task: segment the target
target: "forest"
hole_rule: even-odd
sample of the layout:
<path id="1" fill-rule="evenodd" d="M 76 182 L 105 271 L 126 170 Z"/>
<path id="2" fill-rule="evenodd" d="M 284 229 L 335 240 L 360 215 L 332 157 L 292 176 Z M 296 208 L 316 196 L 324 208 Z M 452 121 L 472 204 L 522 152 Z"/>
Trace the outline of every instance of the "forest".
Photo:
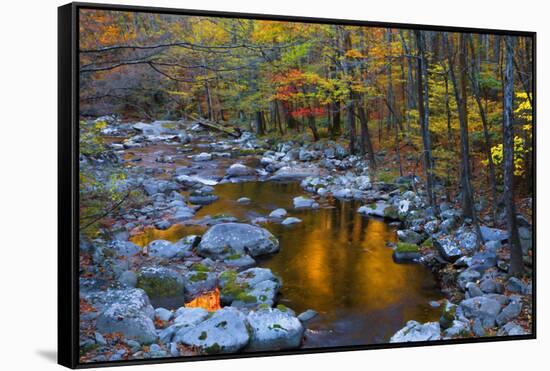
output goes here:
<path id="1" fill-rule="evenodd" d="M 326 346 L 335 345 L 346 345 L 530 334 L 532 325 L 534 125 L 533 37 L 496 32 L 474 33 L 349 25 L 82 9 L 79 22 L 81 278 L 117 283 L 93 289 L 81 283 L 81 312 L 95 313 L 81 328 L 81 360 L 94 361 Z M 153 324 L 127 313 L 123 324 L 114 324 L 108 316 L 109 299 L 125 305 L 141 300 L 144 293 L 154 308 Z M 399 316 L 382 320 L 380 335 L 367 334 L 374 324 L 364 319 L 382 310 L 374 305 L 399 305 Z M 341 306 L 353 325 L 343 330 L 332 310 Z M 388 270 L 387 276 L 365 281 L 358 272 Z M 233 331 L 230 340 L 211 322 L 218 317 Z M 254 329 L 250 338 L 238 332 L 243 320 Z M 257 284 L 246 272 L 252 271 L 266 279 Z M 353 245 L 353 252 L 326 252 Z M 211 315 L 188 314 L 197 307 Z M 193 327 L 188 331 L 177 324 L 188 321 Z M 284 335 L 276 331 L 281 322 L 287 330 Z M 374 286 L 386 294 L 373 294 Z M 234 245 L 231 236 L 244 243 Z M 347 296 L 352 289 L 359 298 Z"/>

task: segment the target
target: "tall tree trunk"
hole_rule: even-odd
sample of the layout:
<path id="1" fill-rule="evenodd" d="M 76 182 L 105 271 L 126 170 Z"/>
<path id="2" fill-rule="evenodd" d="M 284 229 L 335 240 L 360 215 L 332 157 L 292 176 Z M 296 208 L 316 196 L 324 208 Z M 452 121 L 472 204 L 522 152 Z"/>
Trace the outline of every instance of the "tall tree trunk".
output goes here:
<path id="1" fill-rule="evenodd" d="M 331 136 L 333 139 L 340 135 L 341 133 L 341 125 L 340 102 L 332 102 L 331 104 L 332 118 Z"/>
<path id="2" fill-rule="evenodd" d="M 316 125 L 315 117 L 311 114 L 312 115 L 308 115 L 308 125 L 312 133 L 314 142 L 318 141 L 320 139 L 319 136 Z"/>
<path id="3" fill-rule="evenodd" d="M 436 211 L 435 204 L 435 200 L 433 190 L 433 163 L 431 149 L 431 140 L 429 132 L 429 112 L 428 95 L 427 72 L 426 60 L 425 56 L 423 35 L 421 31 L 414 30 L 417 44 L 417 71 L 418 105 L 423 145 L 423 162 L 426 180 L 426 189 L 430 206 Z"/>
<path id="4" fill-rule="evenodd" d="M 470 218 L 474 225 L 478 238 L 478 244 L 482 237 L 476 215 L 473 190 L 471 183 L 471 170 L 469 150 L 468 113 L 467 108 L 467 47 L 465 34 L 459 34 L 459 60 L 458 69 L 460 72 L 460 88 L 458 85 L 454 70 L 454 60 L 451 51 L 451 46 L 446 34 L 446 39 L 447 54 L 449 66 L 449 73 L 454 89 L 458 110 L 460 131 L 461 165 L 462 208 L 464 217 Z"/>
<path id="5" fill-rule="evenodd" d="M 489 167 L 489 181 L 491 189 L 492 199 L 492 207 L 493 221 L 496 225 L 497 217 L 497 190 L 495 168 L 491 152 L 491 144 L 487 121 L 483 104 L 481 100 L 480 93 L 479 72 L 480 74 L 480 57 L 481 53 L 478 53 L 479 58 L 474 57 L 476 56 L 471 35 L 469 36 L 470 48 L 472 55 L 472 66 L 470 76 L 473 90 L 473 94 L 477 104 L 483 126 L 484 144 L 485 155 L 486 155 Z"/>
<path id="6" fill-rule="evenodd" d="M 506 208 L 506 214 L 509 236 L 509 243 L 511 255 L 509 273 L 516 275 L 523 273 L 524 268 L 523 264 L 522 251 L 518 232 L 516 216 L 516 211 L 514 199 L 514 144 L 513 121 L 514 76 L 513 66 L 514 52 L 514 39 L 510 36 L 505 36 L 505 60 L 504 83 L 503 124 L 503 142 L 504 188 L 504 196 Z"/>
<path id="7" fill-rule="evenodd" d="M 256 133 L 259 135 L 263 135 L 264 133 L 264 119 L 262 111 L 256 111 L 256 115 L 255 122 Z"/>
<path id="8" fill-rule="evenodd" d="M 355 115 L 354 110 L 355 112 L 355 101 L 351 97 L 347 110 L 347 122 L 349 133 L 349 150 L 350 154 L 355 154 L 356 147 L 355 142 L 356 136 Z"/>

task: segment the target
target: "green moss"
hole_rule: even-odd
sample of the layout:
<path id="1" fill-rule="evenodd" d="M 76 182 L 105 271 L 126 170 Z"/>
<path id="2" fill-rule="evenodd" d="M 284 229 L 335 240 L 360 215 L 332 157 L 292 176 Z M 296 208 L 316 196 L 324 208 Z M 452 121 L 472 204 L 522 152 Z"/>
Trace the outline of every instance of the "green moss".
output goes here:
<path id="1" fill-rule="evenodd" d="M 207 338 L 207 333 L 204 331 L 203 330 L 198 338 L 200 340 L 206 340 Z"/>
<path id="2" fill-rule="evenodd" d="M 79 348 L 79 351 L 80 355 L 85 355 L 85 354 L 98 348 L 100 346 L 96 343 L 91 343 Z"/>
<path id="3" fill-rule="evenodd" d="M 381 170 L 376 173 L 376 177 L 378 181 L 386 183 L 394 183 L 395 179 L 397 176 L 397 174 L 391 171 L 387 171 Z"/>
<path id="4" fill-rule="evenodd" d="M 221 213 L 215 215 L 211 218 L 216 219 L 229 218 L 233 217 L 232 215 Z"/>
<path id="5" fill-rule="evenodd" d="M 256 297 L 245 292 L 242 292 L 236 296 L 236 300 L 241 301 L 249 304 L 258 302 Z"/>
<path id="6" fill-rule="evenodd" d="M 423 248 L 424 247 L 433 248 L 433 241 L 431 237 L 427 239 L 422 243 Z"/>
<path id="7" fill-rule="evenodd" d="M 368 205 L 369 208 L 375 210 L 377 208 L 377 204 L 376 203 L 372 203 Z"/>
<path id="8" fill-rule="evenodd" d="M 183 291 L 183 284 L 175 278 L 168 278 L 148 277 L 138 276 L 137 284 L 136 287 L 143 289 L 147 293 L 149 297 L 162 297 L 182 295 Z"/>
<path id="9" fill-rule="evenodd" d="M 234 253 L 236 254 L 228 255 L 230 256 L 226 257 L 226 260 L 236 260 L 241 258 L 243 256 L 239 253 Z"/>
<path id="10" fill-rule="evenodd" d="M 395 251 L 401 253 L 415 253 L 419 252 L 419 246 L 415 244 L 400 242 L 398 242 Z"/>
<path id="11" fill-rule="evenodd" d="M 207 354 L 215 354 L 220 353 L 222 349 L 220 345 L 217 343 L 215 343 L 210 346 L 211 347 L 206 347 L 203 351 Z"/>
<path id="12" fill-rule="evenodd" d="M 286 312 L 289 311 L 289 308 L 282 304 L 279 304 L 275 307 L 282 312 Z"/>
<path id="13" fill-rule="evenodd" d="M 269 329 L 273 329 L 282 330 L 286 331 L 286 329 L 279 324 L 277 323 L 274 324 L 270 326 L 268 326 Z"/>
<path id="14" fill-rule="evenodd" d="M 222 321 L 215 325 L 215 327 L 219 328 L 223 328 L 225 329 L 227 325 L 227 321 Z"/>
<path id="15" fill-rule="evenodd" d="M 265 295 L 260 295 L 259 297 L 260 301 L 266 302 L 265 301 L 267 300 L 267 296 Z"/>
<path id="16" fill-rule="evenodd" d="M 261 304 L 257 307 L 262 310 L 268 309 L 271 307 L 268 304 L 264 303 Z"/>
<path id="17" fill-rule="evenodd" d="M 220 274 L 220 279 L 224 281 L 235 281 L 237 277 L 237 272 L 233 270 L 227 270 Z"/>
<path id="18" fill-rule="evenodd" d="M 208 274 L 205 272 L 201 272 L 199 271 L 189 277 L 189 281 L 193 282 L 197 282 L 206 280 L 208 278 Z"/>
<path id="19" fill-rule="evenodd" d="M 192 270 L 199 272 L 210 272 L 210 268 L 205 265 L 200 263 L 197 263 L 192 266 Z"/>

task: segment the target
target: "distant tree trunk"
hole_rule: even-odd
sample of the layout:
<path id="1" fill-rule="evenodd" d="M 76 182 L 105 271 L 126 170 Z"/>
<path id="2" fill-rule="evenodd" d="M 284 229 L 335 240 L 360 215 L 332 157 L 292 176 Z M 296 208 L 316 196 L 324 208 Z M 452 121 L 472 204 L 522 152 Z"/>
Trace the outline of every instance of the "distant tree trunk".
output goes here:
<path id="1" fill-rule="evenodd" d="M 309 116 L 308 114 L 308 125 L 312 133 L 313 137 L 313 139 L 315 142 L 319 140 L 319 135 L 317 130 L 316 123 L 314 115 L 310 114 Z"/>
<path id="2" fill-rule="evenodd" d="M 264 119 L 262 111 L 256 111 L 256 115 L 255 122 L 256 133 L 259 135 L 264 135 Z"/>
<path id="3" fill-rule="evenodd" d="M 331 136 L 333 139 L 340 135 L 341 133 L 341 123 L 340 106 L 340 102 L 331 102 L 332 119 Z"/>
<path id="4" fill-rule="evenodd" d="M 489 181 L 491 189 L 492 199 L 492 207 L 493 221 L 496 225 L 497 217 L 497 190 L 495 168 L 491 152 L 491 143 L 488 129 L 488 125 L 485 113 L 485 110 L 481 100 L 480 93 L 479 73 L 480 67 L 479 63 L 481 58 L 475 58 L 475 49 L 470 35 L 469 37 L 470 49 L 472 53 L 472 67 L 470 75 L 474 96 L 477 104 L 483 126 L 484 142 L 485 155 L 486 155 L 489 167 Z M 481 52 L 477 54 L 481 57 Z"/>
<path id="5" fill-rule="evenodd" d="M 374 152 L 370 135 L 368 127 L 368 115 L 364 108 L 361 104 L 358 104 L 357 109 L 359 119 L 360 123 L 361 135 L 361 146 L 366 152 L 367 158 L 370 166 L 372 170 L 376 170 L 376 162 Z"/>
<path id="6" fill-rule="evenodd" d="M 353 99 L 350 99 L 350 101 L 347 110 L 347 121 L 349 133 L 349 150 L 350 154 L 355 154 L 356 147 L 355 142 L 356 135 L 355 116 L 354 109 L 355 111 L 355 103 Z"/>
<path id="7" fill-rule="evenodd" d="M 503 128 L 503 151 L 504 179 L 504 196 L 506 208 L 506 214 L 509 236 L 509 243 L 511 255 L 509 273 L 515 275 L 522 274 L 524 269 L 523 263 L 522 252 L 518 231 L 516 217 L 516 211 L 514 199 L 514 144 L 513 121 L 514 76 L 513 66 L 514 50 L 514 39 L 510 36 L 505 36 L 505 64 L 504 77 Z"/>
<path id="8" fill-rule="evenodd" d="M 421 31 L 415 29 L 418 57 L 417 65 L 418 107 L 421 127 L 423 146 L 423 160 L 426 179 L 426 190 L 427 192 L 429 205 L 435 209 L 435 200 L 433 190 L 433 163 L 431 149 L 431 140 L 429 132 L 429 114 L 428 95 L 427 72 L 426 60 L 425 56 L 423 35 Z"/>

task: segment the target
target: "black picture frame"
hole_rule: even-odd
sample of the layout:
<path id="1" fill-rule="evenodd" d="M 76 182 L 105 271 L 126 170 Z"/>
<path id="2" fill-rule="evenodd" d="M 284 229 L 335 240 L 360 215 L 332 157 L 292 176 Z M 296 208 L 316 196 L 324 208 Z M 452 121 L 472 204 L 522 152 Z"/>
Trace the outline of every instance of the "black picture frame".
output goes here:
<path id="1" fill-rule="evenodd" d="M 536 246 L 536 109 L 536 32 L 478 28 L 470 28 L 383 22 L 245 13 L 195 10 L 124 5 L 114 5 L 76 2 L 58 7 L 58 319 L 58 363 L 69 368 L 85 368 L 226 359 L 332 352 L 411 347 L 521 340 L 537 339 L 536 284 L 537 261 Z M 79 41 L 78 13 L 80 9 L 91 9 L 201 16 L 301 22 L 374 27 L 387 27 L 403 29 L 511 35 L 531 38 L 533 47 L 533 87 L 533 173 L 535 177 L 533 184 L 533 259 L 533 323 L 532 334 L 500 337 L 494 336 L 478 338 L 430 341 L 409 343 L 390 343 L 354 346 L 343 346 L 322 348 L 211 355 L 200 356 L 86 363 L 79 363 L 79 287 L 79 261 L 78 256 L 79 244 L 78 229 L 79 225 L 78 214 L 79 194 L 78 190 L 79 154 L 79 98 L 78 47 Z"/>

